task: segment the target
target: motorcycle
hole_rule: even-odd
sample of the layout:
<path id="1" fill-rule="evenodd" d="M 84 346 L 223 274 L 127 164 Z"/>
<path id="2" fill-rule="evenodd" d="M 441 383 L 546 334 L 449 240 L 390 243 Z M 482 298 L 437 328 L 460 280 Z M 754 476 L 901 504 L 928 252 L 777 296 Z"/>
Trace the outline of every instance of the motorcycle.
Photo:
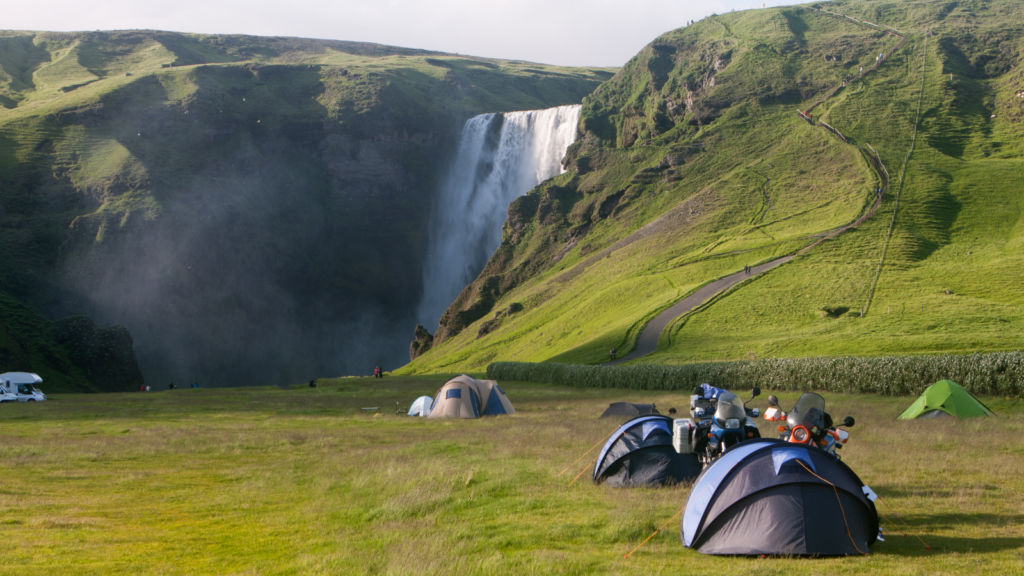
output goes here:
<path id="1" fill-rule="evenodd" d="M 709 464 L 734 446 L 746 440 L 762 437 L 753 419 L 759 416 L 759 409 L 747 409 L 744 403 L 735 393 L 724 391 L 714 400 L 714 412 L 700 422 L 694 431 L 692 439 L 692 449 L 704 465 Z M 752 389 L 751 400 L 760 394 L 760 388 L 756 387 Z M 696 388 L 695 395 L 703 397 L 702 388 Z"/>
<path id="2" fill-rule="evenodd" d="M 847 443 L 850 433 L 837 427 L 842 426 L 848 428 L 855 424 L 854 417 L 847 416 L 841 425 L 834 425 L 832 418 L 825 410 L 825 399 L 816 393 L 804 393 L 793 408 L 788 414 L 780 409 L 777 397 L 772 395 L 767 398 L 769 407 L 764 414 L 764 419 L 771 421 L 785 421 L 785 424 L 780 424 L 777 429 L 781 432 L 779 439 L 797 444 L 813 445 L 840 460 L 837 450 Z"/>

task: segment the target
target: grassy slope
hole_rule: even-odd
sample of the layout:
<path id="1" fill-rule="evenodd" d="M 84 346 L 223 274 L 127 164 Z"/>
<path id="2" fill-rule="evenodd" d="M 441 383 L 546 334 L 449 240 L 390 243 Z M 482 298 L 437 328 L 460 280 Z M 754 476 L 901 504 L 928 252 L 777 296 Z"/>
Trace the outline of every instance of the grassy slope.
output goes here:
<path id="1" fill-rule="evenodd" d="M 878 354 L 1017 349 L 1024 315 L 1019 284 L 1020 123 L 1019 71 L 1007 71 L 1021 46 L 1014 24 L 1024 18 L 1018 5 L 1009 2 L 963 3 L 951 9 L 944 3 L 870 3 L 830 2 L 831 9 L 909 31 L 911 39 L 876 71 L 842 91 L 814 112 L 860 146 L 873 145 L 892 175 L 892 188 L 875 216 L 859 228 L 818 246 L 810 253 L 735 290 L 672 328 L 669 344 L 643 362 L 674 363 L 708 359 L 833 354 Z M 668 131 L 657 134 L 658 98 L 683 98 L 671 75 L 686 76 L 693 60 L 678 61 L 663 89 L 654 96 L 643 83 L 646 70 L 635 63 L 649 57 L 648 48 L 584 104 L 584 126 L 615 140 L 588 154 L 606 159 L 591 175 L 562 175 L 562 181 L 604 179 L 586 192 L 601 200 L 626 186 L 638 166 L 625 163 L 641 155 L 640 167 L 655 165 L 665 152 L 688 142 L 704 142 L 706 151 L 687 159 L 682 180 L 647 187 L 643 205 L 596 224 L 580 244 L 609 245 L 686 198 L 700 205 L 683 228 L 675 228 L 616 252 L 566 284 L 552 280 L 578 262 L 578 248 L 502 298 L 495 310 L 519 300 L 527 310 L 504 321 L 501 328 L 477 340 L 476 324 L 408 368 L 411 372 L 482 366 L 494 360 L 598 362 L 613 345 L 623 354 L 645 321 L 700 284 L 810 242 L 806 237 L 857 217 L 878 181 L 854 146 L 847 146 L 799 119 L 792 110 L 808 105 L 842 77 L 821 55 L 840 52 L 848 72 L 874 63 L 874 56 L 897 40 L 856 25 L 805 10 L 767 9 L 719 16 L 669 34 L 651 46 L 697 38 L 698 58 L 730 47 L 732 62 L 721 70 L 705 102 L 727 101 L 717 120 L 693 133 L 690 112 Z M 893 211 L 900 170 L 913 137 L 926 29 L 930 28 L 919 134 L 902 189 L 894 233 L 867 317 L 853 318 L 867 301 Z M 530 241 L 539 244 L 559 232 L 535 223 Z M 764 212 L 761 186 L 769 176 L 770 211 Z M 783 103 L 792 85 L 802 88 L 800 100 Z M 822 317 L 824 308 L 849 310 L 838 318 Z M 519 246 L 515 254 L 536 257 L 537 248 Z M 598 117 L 616 112 L 601 133 Z M 643 105 L 656 111 L 645 116 L 634 113 Z"/>
<path id="2" fill-rule="evenodd" d="M 883 520 L 888 542 L 876 545 L 870 557 L 809 560 L 708 557 L 681 547 L 677 519 L 626 561 L 622 557 L 686 504 L 690 487 L 625 490 L 593 486 L 586 477 L 567 489 L 582 462 L 560 478 L 555 475 L 618 425 L 596 417 L 612 401 L 656 402 L 661 407 L 684 405 L 684 396 L 632 391 L 580 390 L 510 382 L 501 383 L 518 410 L 515 416 L 469 421 L 440 421 L 360 414 L 360 407 L 406 405 L 417 395 L 434 393 L 443 378 L 323 379 L 316 390 L 263 388 L 65 396 L 37 405 L 4 406 L 0 468 L 6 481 L 0 496 L 0 530 L 7 542 L 0 574 L 405 574 L 648 574 L 655 573 L 748 574 L 821 573 L 917 575 L 943 573 L 1011 574 L 1019 572 L 1024 545 L 1020 435 L 1024 421 L 1020 400 L 984 399 L 1001 416 L 987 420 L 904 422 L 894 419 L 913 399 L 829 394 L 830 413 L 858 419 L 843 458 L 887 503 L 879 509 L 895 522 L 894 508 L 910 526 L 908 539 Z M 933 548 L 927 552 L 914 536 L 920 536 Z M 843 530 L 841 523 L 820 529 Z M 796 398 L 781 394 L 784 405 Z M 901 458 L 880 457 L 900 451 Z"/>
<path id="3" fill-rule="evenodd" d="M 81 312 L 80 303 L 63 300 L 57 282 L 79 287 L 80 292 L 102 292 L 105 272 L 118 277 L 116 253 L 160 217 L 225 217 L 237 223 L 252 215 L 255 230 L 269 230 L 259 220 L 261 211 L 275 211 L 296 230 L 319 230 L 322 213 L 289 214 L 278 192 L 293 186 L 318 191 L 327 185 L 317 176 L 325 171 L 306 150 L 319 133 L 330 130 L 333 145 L 351 146 L 349 139 L 409 134 L 415 148 L 423 134 L 435 135 L 474 113 L 537 108 L 576 102 L 612 72 L 473 58 L 367 44 L 283 38 L 195 35 L 144 31 L 63 33 L 0 31 L 0 247 L 0 291 L 37 309 Z M 329 265 L 320 268 L 332 283 L 319 282 L 330 293 L 401 292 L 400 283 L 378 264 L 388 254 L 368 256 L 363 263 L 348 258 L 340 275 Z M 399 226 L 389 237 L 415 254 L 427 198 L 398 198 L 384 207 Z M 402 150 L 398 162 L 423 182 L 430 182 L 432 163 Z M 365 215 L 333 217 L 332 225 L 359 239 L 369 224 Z M 273 238 L 263 252 L 270 260 L 295 261 L 294 257 L 268 252 L 283 249 Z M 18 368 L 52 373 L 53 363 L 37 359 Z M 21 337 L 39 339 L 38 347 L 51 346 L 44 335 L 34 331 Z M 417 256 L 391 253 L 399 264 Z M 231 190 L 240 200 L 226 207 Z M 139 334 L 150 341 L 162 334 Z"/>
<path id="4" fill-rule="evenodd" d="M 760 356 L 799 356 L 823 354 L 877 354 L 1020 349 L 1024 318 L 1024 300 L 1020 291 L 1020 184 L 1024 174 L 1019 121 L 1020 107 L 1007 93 L 1020 73 L 988 79 L 977 78 L 978 72 L 956 64 L 943 48 L 943 37 L 953 25 L 936 26 L 926 51 L 921 36 L 909 44 L 906 82 L 877 82 L 875 77 L 827 106 L 823 117 L 846 134 L 878 146 L 895 177 L 903 162 L 912 128 L 881 130 L 863 117 L 893 101 L 901 104 L 898 116 L 912 122 L 921 85 L 920 63 L 927 53 L 920 126 L 913 156 L 909 161 L 892 236 L 868 315 L 859 318 L 878 266 L 895 203 L 891 195 L 876 217 L 854 234 L 840 238 L 787 267 L 786 274 L 772 275 L 697 315 L 672 335 L 673 346 L 651 359 L 656 362 L 678 362 L 700 358 L 700 351 L 685 352 L 696 344 L 714 358 L 737 358 L 753 351 Z M 820 317 L 823 307 L 849 307 L 851 311 L 839 319 Z"/>

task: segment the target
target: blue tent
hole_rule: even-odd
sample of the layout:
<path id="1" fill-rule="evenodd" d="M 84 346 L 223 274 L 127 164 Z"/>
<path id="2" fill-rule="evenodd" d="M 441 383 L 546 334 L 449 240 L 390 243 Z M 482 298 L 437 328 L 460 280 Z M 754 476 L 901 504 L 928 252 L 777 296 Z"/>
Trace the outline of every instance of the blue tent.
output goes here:
<path id="1" fill-rule="evenodd" d="M 631 419 L 621 426 L 610 436 L 596 461 L 593 476 L 594 482 L 619 487 L 658 486 L 668 483 L 693 480 L 700 472 L 701 466 L 695 454 L 678 454 L 672 446 L 673 418 L 660 415 L 650 415 Z"/>
<path id="2" fill-rule="evenodd" d="M 729 450 L 702 472 L 691 492 L 680 528 L 683 544 L 706 554 L 735 555 L 803 555 L 818 556 L 867 554 L 878 537 L 878 516 L 874 504 L 875 494 L 864 485 L 853 471 L 838 459 L 814 447 L 770 439 L 755 439 L 743 443 Z"/>

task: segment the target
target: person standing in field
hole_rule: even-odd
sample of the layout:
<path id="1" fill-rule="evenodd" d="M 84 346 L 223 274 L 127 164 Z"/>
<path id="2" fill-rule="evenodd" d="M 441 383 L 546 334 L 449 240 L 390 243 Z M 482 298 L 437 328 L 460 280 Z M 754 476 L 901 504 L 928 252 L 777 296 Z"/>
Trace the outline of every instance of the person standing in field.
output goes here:
<path id="1" fill-rule="evenodd" d="M 378 366 L 376 366 L 373 372 L 374 377 L 377 378 L 382 378 L 383 376 L 381 368 Z"/>
<path id="2" fill-rule="evenodd" d="M 309 387 L 312 388 L 316 388 L 316 380 L 314 379 L 309 382 Z"/>
<path id="3" fill-rule="evenodd" d="M 614 361 L 616 358 L 616 351 L 614 347 L 609 350 L 609 352 L 610 360 Z"/>

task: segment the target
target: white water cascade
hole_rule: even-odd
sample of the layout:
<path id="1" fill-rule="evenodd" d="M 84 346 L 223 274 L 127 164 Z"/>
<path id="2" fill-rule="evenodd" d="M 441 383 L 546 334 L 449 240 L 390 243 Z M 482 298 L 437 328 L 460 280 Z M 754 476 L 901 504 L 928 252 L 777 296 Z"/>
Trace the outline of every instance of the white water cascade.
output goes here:
<path id="1" fill-rule="evenodd" d="M 456 159 L 439 193 L 431 216 L 428 255 L 424 268 L 424 294 L 418 313 L 420 323 L 429 329 L 436 327 L 441 315 L 465 287 L 475 279 L 500 243 L 502 226 L 510 203 L 544 181 L 563 172 L 561 162 L 568 147 L 575 141 L 581 106 L 571 105 L 542 110 L 480 115 L 468 120 L 463 129 Z"/>

